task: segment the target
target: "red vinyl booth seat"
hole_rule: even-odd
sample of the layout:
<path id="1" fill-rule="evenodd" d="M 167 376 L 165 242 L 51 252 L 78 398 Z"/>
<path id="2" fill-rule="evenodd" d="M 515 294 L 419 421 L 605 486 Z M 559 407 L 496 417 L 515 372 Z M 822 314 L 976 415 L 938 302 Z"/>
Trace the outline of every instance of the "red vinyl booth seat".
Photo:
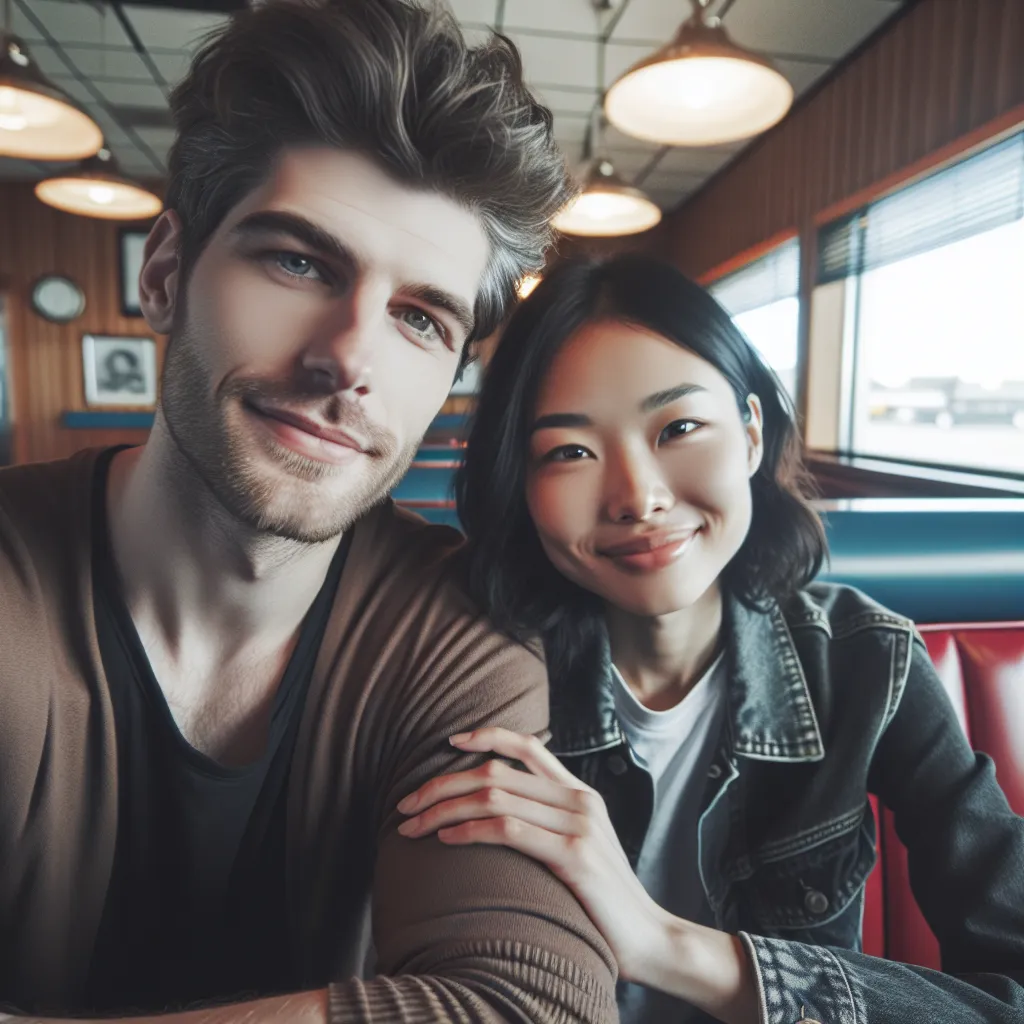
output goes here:
<path id="1" fill-rule="evenodd" d="M 997 777 L 1015 813 L 1024 815 L 1024 622 L 919 627 L 930 654 L 974 749 L 987 753 L 995 761 Z M 906 852 L 896 835 L 892 814 L 872 798 L 878 826 L 878 862 L 867 883 L 863 932 L 864 952 L 919 966 L 941 969 L 938 943 L 917 906 L 910 888 Z"/>

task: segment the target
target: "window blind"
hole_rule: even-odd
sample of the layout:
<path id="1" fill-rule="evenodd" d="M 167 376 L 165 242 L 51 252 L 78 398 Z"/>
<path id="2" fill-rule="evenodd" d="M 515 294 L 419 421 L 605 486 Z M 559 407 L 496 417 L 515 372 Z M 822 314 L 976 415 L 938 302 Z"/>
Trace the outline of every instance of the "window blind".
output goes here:
<path id="1" fill-rule="evenodd" d="M 821 229 L 818 239 L 817 283 L 822 284 L 852 276 L 998 227 L 1024 217 L 1024 133 L 1020 133 L 974 156 L 930 176 Z"/>
<path id="2" fill-rule="evenodd" d="M 732 317 L 752 309 L 761 307 L 782 299 L 797 296 L 799 291 L 799 240 L 795 237 L 744 267 L 713 282 L 709 289 L 711 293 Z"/>

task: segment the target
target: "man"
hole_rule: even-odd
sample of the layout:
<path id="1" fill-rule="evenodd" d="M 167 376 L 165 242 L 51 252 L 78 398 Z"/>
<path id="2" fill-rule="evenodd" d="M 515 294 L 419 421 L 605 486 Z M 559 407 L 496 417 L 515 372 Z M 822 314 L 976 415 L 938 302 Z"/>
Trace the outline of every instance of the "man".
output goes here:
<path id="1" fill-rule="evenodd" d="M 270 3 L 245 13 L 203 49 L 171 103 L 179 135 L 171 156 L 167 208 L 149 235 L 139 289 L 149 326 L 170 336 L 157 421 L 144 448 L 83 453 L 66 462 L 11 468 L 0 477 L 0 999 L 20 1013 L 147 1015 L 174 1009 L 174 1020 L 605 1020 L 614 1017 L 612 958 L 580 907 L 542 867 L 506 851 L 414 843 L 398 833 L 397 803 L 433 775 L 473 764 L 447 742 L 453 733 L 488 724 L 537 733 L 547 728 L 545 676 L 539 658 L 491 630 L 458 586 L 454 535 L 383 505 L 448 391 L 469 341 L 493 331 L 524 271 L 541 263 L 549 218 L 570 194 L 545 111 L 525 91 L 515 48 L 500 38 L 469 51 L 450 15 L 400 0 L 335 0 L 331 3 Z M 371 894 L 377 977 L 360 980 Z"/>

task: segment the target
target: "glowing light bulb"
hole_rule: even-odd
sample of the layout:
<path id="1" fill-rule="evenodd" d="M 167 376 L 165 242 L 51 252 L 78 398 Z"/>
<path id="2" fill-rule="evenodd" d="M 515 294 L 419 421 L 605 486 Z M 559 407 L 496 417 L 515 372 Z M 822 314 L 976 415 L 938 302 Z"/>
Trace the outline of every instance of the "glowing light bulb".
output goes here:
<path id="1" fill-rule="evenodd" d="M 22 111 L 15 90 L 5 87 L 0 87 L 0 130 L 13 131 L 21 131 L 28 126 L 28 119 Z"/>
<path id="2" fill-rule="evenodd" d="M 115 200 L 115 190 L 109 186 L 97 185 L 90 187 L 87 191 L 88 196 L 91 200 L 99 205 L 109 205 Z"/>

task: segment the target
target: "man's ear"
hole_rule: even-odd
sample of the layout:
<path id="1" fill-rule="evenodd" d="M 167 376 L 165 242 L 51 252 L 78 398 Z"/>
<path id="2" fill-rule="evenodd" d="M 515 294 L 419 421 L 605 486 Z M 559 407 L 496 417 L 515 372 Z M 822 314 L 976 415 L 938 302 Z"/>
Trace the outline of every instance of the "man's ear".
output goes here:
<path id="1" fill-rule="evenodd" d="M 140 307 L 147 322 L 154 332 L 165 335 L 170 333 L 174 319 L 180 277 L 179 248 L 181 237 L 181 221 L 175 210 L 165 210 L 157 220 L 150 232 L 145 244 L 139 282 Z"/>
<path id="2" fill-rule="evenodd" d="M 752 477 L 758 471 L 763 459 L 763 410 L 759 397 L 752 392 L 746 399 L 747 414 L 744 418 L 748 444 L 748 477 Z"/>

